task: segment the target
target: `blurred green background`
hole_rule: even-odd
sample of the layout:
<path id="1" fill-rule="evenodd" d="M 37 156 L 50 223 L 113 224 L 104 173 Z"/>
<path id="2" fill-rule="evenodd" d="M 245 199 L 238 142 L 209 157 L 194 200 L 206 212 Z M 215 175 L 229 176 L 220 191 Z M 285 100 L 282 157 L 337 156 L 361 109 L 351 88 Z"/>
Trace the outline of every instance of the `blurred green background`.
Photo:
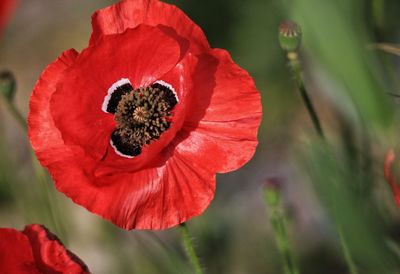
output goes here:
<path id="1" fill-rule="evenodd" d="M 383 158 L 386 150 L 399 144 L 399 99 L 389 94 L 400 94 L 399 57 L 375 50 L 374 43 L 400 43 L 400 2 L 396 0 L 252 0 L 182 0 L 169 2 L 181 7 L 204 30 L 212 46 L 229 50 L 234 60 L 253 76 L 262 95 L 264 118 L 259 134 L 260 143 L 254 159 L 239 171 L 217 176 L 217 196 L 204 214 L 188 222 L 206 272 L 216 274 L 283 274 L 269 219 L 270 213 L 262 198 L 263 185 L 268 177 L 275 176 L 281 180 L 283 206 L 289 218 L 289 232 L 302 273 L 313 274 L 348 273 L 337 232 L 338 226 L 342 230 L 360 273 L 399 273 L 400 216 L 387 185 L 383 179 Z M 71 202 L 68 198 L 34 179 L 30 147 L 26 135 L 9 113 L 4 102 L 0 102 L 0 226 L 20 228 L 29 223 L 42 223 L 58 234 L 70 249 L 86 262 L 93 273 L 105 274 L 114 273 L 192 273 L 182 249 L 177 229 L 162 231 L 123 231 Z M 30 93 L 42 70 L 63 51 L 70 48 L 81 50 L 87 46 L 91 30 L 90 17 L 93 12 L 117 1 L 94 0 L 84 1 L 22 0 L 0 42 L 0 69 L 8 69 L 14 72 L 18 81 L 17 106 L 26 118 Z M 327 140 L 321 143 L 314 129 L 295 86 L 284 53 L 279 47 L 277 36 L 278 24 L 285 19 L 294 19 L 302 26 L 304 39 L 301 54 L 306 85 L 322 121 Z M 62 229 L 53 226 L 46 201 L 48 194 L 57 205 L 53 209 L 60 216 Z"/>

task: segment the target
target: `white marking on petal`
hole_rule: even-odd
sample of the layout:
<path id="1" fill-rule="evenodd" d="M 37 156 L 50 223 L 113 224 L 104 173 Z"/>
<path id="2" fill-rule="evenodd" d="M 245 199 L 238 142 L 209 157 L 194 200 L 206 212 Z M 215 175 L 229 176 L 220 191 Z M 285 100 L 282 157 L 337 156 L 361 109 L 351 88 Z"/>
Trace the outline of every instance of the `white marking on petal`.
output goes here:
<path id="1" fill-rule="evenodd" d="M 119 151 L 118 150 L 116 146 L 114 144 L 111 138 L 110 140 L 110 144 L 114 150 L 116 154 L 122 157 L 131 159 L 135 157 L 135 156 L 126 155 Z"/>
<path id="2" fill-rule="evenodd" d="M 125 78 L 122 78 L 113 84 L 108 90 L 107 94 L 104 99 L 102 106 L 103 113 L 104 112 L 109 113 L 107 110 L 109 102 L 111 98 L 113 93 L 115 92 L 117 88 L 126 84 L 131 84 L 129 79 Z"/>
<path id="3" fill-rule="evenodd" d="M 154 82 L 154 84 L 159 84 L 166 87 L 172 91 L 175 96 L 175 97 L 177 101 L 177 103 L 179 102 L 179 98 L 176 91 L 171 84 L 168 83 L 162 80 L 157 80 L 159 81 Z"/>

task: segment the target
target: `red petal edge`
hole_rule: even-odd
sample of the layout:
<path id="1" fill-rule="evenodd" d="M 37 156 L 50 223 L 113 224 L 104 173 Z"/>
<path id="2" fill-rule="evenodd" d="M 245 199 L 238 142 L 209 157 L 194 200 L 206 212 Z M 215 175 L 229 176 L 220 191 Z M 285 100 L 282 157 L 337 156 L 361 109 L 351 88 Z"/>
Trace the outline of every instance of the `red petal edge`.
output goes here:
<path id="1" fill-rule="evenodd" d="M 254 154 L 258 142 L 257 135 L 262 116 L 261 98 L 253 80 L 248 73 L 233 62 L 228 52 L 220 49 L 215 49 L 206 54 L 200 55 L 195 73 L 193 99 L 194 105 L 190 107 L 191 113 L 187 118 L 180 134 L 175 141 L 177 151 L 189 162 L 194 162 L 212 172 L 224 173 L 238 169 L 250 160 Z"/>
<path id="2" fill-rule="evenodd" d="M 105 176 L 97 179 L 112 182 L 91 192 L 85 190 L 85 196 L 80 195 L 76 197 L 75 201 L 83 204 L 91 210 L 125 229 L 166 229 L 177 225 L 193 217 L 201 214 L 209 205 L 215 194 L 215 175 L 194 163 L 187 162 L 176 151 L 163 166 L 143 169 L 134 173 L 121 173 L 111 176 Z M 59 188 L 66 193 L 74 193 L 74 184 L 61 183 Z"/>
<path id="3" fill-rule="evenodd" d="M 23 234 L 21 232 L 14 229 L 6 228 L 0 228 L 0 265 L 1 273 L 14 274 L 41 274 L 37 268 L 35 264 L 33 255 L 31 247 L 28 238 Z"/>
<path id="4" fill-rule="evenodd" d="M 32 225 L 26 226 L 23 232 L 28 238 L 30 242 L 37 267 L 43 273 L 49 274 L 54 273 L 83 274 L 89 274 L 89 271 L 86 265 L 75 255 L 65 248 L 58 238 L 41 225 L 34 224 Z"/>
<path id="5" fill-rule="evenodd" d="M 394 163 L 396 157 L 393 149 L 390 149 L 387 153 L 385 157 L 384 168 L 384 176 L 386 180 L 389 184 L 392 190 L 394 198 L 398 207 L 400 207 L 400 187 L 392 171 L 392 167 Z"/>
<path id="6" fill-rule="evenodd" d="M 72 153 L 65 145 L 60 132 L 55 126 L 50 110 L 50 101 L 51 97 L 55 91 L 60 77 L 66 68 L 70 67 L 74 62 L 79 53 L 72 49 L 63 53 L 51 64 L 43 72 L 36 84 L 30 99 L 28 119 L 28 133 L 31 144 L 38 158 L 42 165 L 47 166 L 52 162 L 56 162 L 59 161 L 68 155 L 72 156 Z"/>
<path id="7" fill-rule="evenodd" d="M 95 44 L 102 35 L 106 35 L 124 32 L 127 28 L 134 28 L 141 24 L 146 24 L 152 26 L 163 25 L 167 27 L 178 35 L 183 37 L 190 41 L 190 50 L 194 53 L 199 53 L 209 49 L 209 44 L 201 28 L 185 15 L 185 13 L 175 6 L 156 0 L 123 0 L 116 4 L 100 10 L 95 13 L 92 17 L 92 22 L 93 32 L 90 41 L 90 45 Z"/>

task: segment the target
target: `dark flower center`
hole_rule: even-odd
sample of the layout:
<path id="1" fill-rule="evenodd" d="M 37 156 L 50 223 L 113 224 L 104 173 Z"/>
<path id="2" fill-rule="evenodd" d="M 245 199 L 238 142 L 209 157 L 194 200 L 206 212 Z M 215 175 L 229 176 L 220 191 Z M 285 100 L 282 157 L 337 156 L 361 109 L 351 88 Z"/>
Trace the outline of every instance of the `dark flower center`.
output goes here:
<path id="1" fill-rule="evenodd" d="M 130 84 L 125 84 L 123 90 L 118 96 L 119 101 L 115 109 L 115 114 L 114 119 L 116 123 L 116 128 L 111 137 L 112 143 L 116 150 L 125 156 L 132 157 L 136 156 L 140 154 L 144 145 L 148 144 L 152 141 L 160 138 L 161 134 L 169 128 L 171 124 L 171 111 L 177 103 L 177 99 L 173 91 L 169 87 L 156 83 L 151 86 L 137 89 L 133 89 Z"/>

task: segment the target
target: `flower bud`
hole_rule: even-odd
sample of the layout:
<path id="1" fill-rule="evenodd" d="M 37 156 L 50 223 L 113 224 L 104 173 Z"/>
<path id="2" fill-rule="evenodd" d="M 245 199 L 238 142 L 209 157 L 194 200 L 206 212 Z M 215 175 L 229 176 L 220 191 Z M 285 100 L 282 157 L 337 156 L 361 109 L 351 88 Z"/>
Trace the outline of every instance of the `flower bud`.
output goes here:
<path id="1" fill-rule="evenodd" d="M 281 179 L 276 177 L 271 177 L 266 179 L 266 182 L 264 186 L 264 197 L 267 204 L 271 206 L 275 206 L 279 204 L 281 196 Z"/>
<path id="2" fill-rule="evenodd" d="M 11 72 L 7 71 L 4 71 L 0 72 L 0 94 L 10 101 L 14 98 L 16 87 L 16 81 L 14 76 Z"/>
<path id="3" fill-rule="evenodd" d="M 301 43 L 302 33 L 301 29 L 299 25 L 292 21 L 285 21 L 280 24 L 279 29 L 279 42 L 282 49 L 289 52 L 297 51 Z"/>

